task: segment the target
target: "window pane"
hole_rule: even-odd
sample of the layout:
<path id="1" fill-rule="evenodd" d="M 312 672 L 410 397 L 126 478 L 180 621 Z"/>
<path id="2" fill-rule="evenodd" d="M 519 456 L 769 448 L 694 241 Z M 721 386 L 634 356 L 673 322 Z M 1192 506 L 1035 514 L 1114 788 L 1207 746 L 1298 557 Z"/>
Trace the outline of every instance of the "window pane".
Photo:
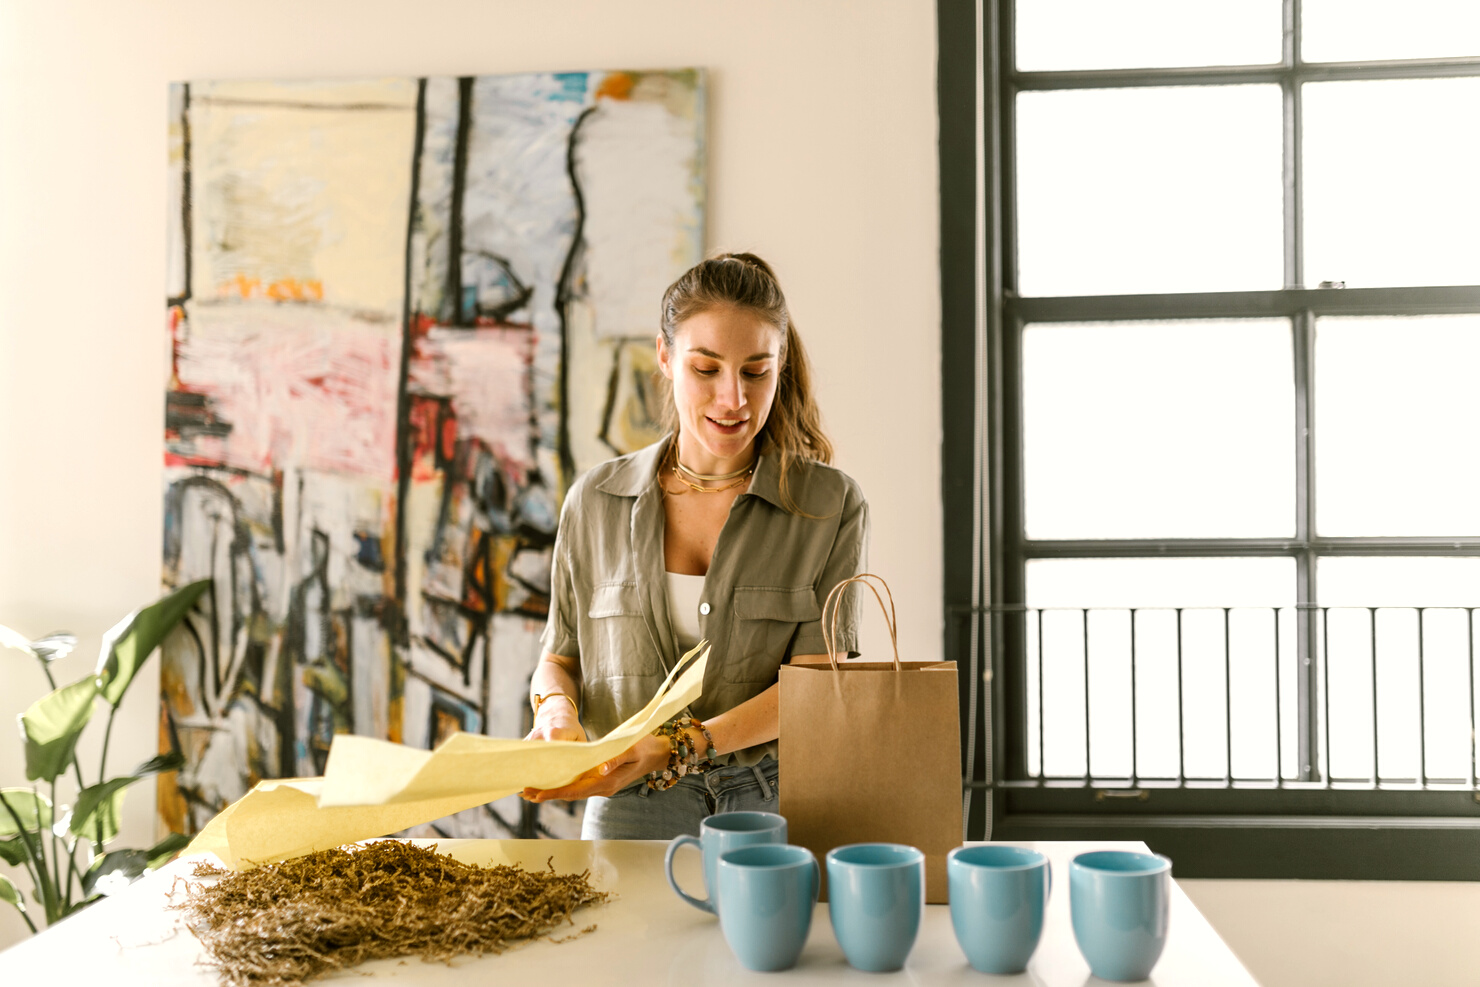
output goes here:
<path id="1" fill-rule="evenodd" d="M 1037 325 L 1025 328 L 1022 346 L 1025 524 L 1029 539 L 1181 537 L 1276 537 L 1294 534 L 1294 393 L 1290 328 L 1284 320 L 1206 321 Z"/>
<path id="2" fill-rule="evenodd" d="M 1019 292 L 1025 296 L 1266 289 L 1282 286 L 1281 95 L 1277 86 L 1230 86 L 1024 92 L 1017 97 L 1017 229 Z"/>
<path id="3" fill-rule="evenodd" d="M 1474 128 L 1467 123 L 1480 115 L 1480 78 L 1312 83 L 1304 86 L 1305 270 L 1307 284 L 1339 280 L 1349 286 L 1480 284 L 1480 183 L 1475 182 Z"/>
<path id="4" fill-rule="evenodd" d="M 1027 618 L 1029 773 L 1078 778 L 1085 774 L 1086 678 L 1088 682 L 1089 762 L 1095 778 L 1174 778 L 1178 777 L 1270 779 L 1297 775 L 1295 568 L 1292 559 L 1246 558 L 1030 560 L 1027 564 L 1027 598 L 1029 607 L 1096 608 L 1031 610 Z M 1134 657 L 1135 746 L 1132 751 L 1132 653 Z M 1044 727 L 1039 757 L 1039 722 Z"/>
<path id="5" fill-rule="evenodd" d="M 1324 662 L 1329 666 L 1330 770 L 1336 779 L 1363 780 L 1372 777 L 1374 734 L 1374 671 L 1376 683 L 1376 741 L 1382 778 L 1394 781 L 1418 779 L 1420 771 L 1433 780 L 1467 781 L 1470 774 L 1471 661 L 1475 614 L 1468 609 L 1480 604 L 1480 558 L 1320 558 L 1316 566 L 1320 602 L 1331 607 L 1324 620 Z"/>
<path id="6" fill-rule="evenodd" d="M 1473 379 L 1480 364 L 1480 315 L 1404 318 L 1325 318 L 1317 320 L 1315 397 L 1317 532 L 1330 536 L 1480 536 L 1480 463 L 1475 434 L 1480 422 L 1480 392 Z"/>
<path id="7" fill-rule="evenodd" d="M 1132 558 L 1032 559 L 1026 563 L 1026 602 L 1029 607 L 1282 607 L 1295 605 L 1295 562 L 1287 558 L 1219 558 Z"/>
<path id="8" fill-rule="evenodd" d="M 1472 0 L 1406 0 L 1399 6 L 1388 0 L 1302 0 L 1302 57 L 1308 61 L 1346 61 L 1471 56 L 1480 54 L 1480 6 Z"/>
<path id="9" fill-rule="evenodd" d="M 1017 68 L 1024 71 L 1047 70 L 1229 65 L 1278 63 L 1281 58 L 1281 5 L 1279 0 L 1141 0 L 1018 0 L 1015 7 Z"/>

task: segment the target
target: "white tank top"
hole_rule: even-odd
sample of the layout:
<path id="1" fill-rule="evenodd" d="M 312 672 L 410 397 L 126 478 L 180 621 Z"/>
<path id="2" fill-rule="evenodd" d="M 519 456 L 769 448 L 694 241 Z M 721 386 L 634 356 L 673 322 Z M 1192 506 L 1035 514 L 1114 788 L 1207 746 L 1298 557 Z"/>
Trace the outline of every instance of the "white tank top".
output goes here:
<path id="1" fill-rule="evenodd" d="M 667 601 L 670 620 L 674 629 L 681 652 L 686 652 L 694 647 L 701 638 L 699 607 L 702 599 L 705 581 L 705 576 L 666 572 Z"/>

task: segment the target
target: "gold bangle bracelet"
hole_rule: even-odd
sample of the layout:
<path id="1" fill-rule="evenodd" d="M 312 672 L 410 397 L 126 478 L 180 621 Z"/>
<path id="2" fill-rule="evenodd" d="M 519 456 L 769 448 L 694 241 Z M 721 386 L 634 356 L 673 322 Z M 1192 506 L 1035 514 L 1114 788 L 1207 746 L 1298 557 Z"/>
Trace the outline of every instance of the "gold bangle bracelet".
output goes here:
<path id="1" fill-rule="evenodd" d="M 557 691 L 544 694 L 533 694 L 532 701 L 533 714 L 537 715 L 540 707 L 542 703 L 550 699 L 558 697 L 564 698 L 571 703 L 574 710 L 579 716 L 579 708 L 575 701 L 572 697 L 565 693 Z"/>

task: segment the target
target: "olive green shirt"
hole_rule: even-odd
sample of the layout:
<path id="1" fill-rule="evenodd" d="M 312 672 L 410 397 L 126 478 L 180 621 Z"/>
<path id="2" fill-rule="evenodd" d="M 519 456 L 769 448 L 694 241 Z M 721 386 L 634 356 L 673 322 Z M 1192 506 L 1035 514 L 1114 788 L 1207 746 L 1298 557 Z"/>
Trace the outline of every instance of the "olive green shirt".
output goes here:
<path id="1" fill-rule="evenodd" d="M 747 491 L 735 499 L 714 549 L 700 604 L 700 634 L 712 645 L 701 696 L 690 708 L 700 720 L 714 717 L 762 693 L 777 681 L 779 666 L 795 655 L 825 653 L 820 610 L 830 591 L 843 580 L 864 570 L 868 524 L 867 504 L 857 483 L 839 470 L 811 461 L 797 461 L 788 472 L 787 492 L 800 514 L 782 506 L 778 455 L 761 454 Z M 671 436 L 658 443 L 591 469 L 574 483 L 563 504 L 553 560 L 550 611 L 541 644 L 547 652 L 579 660 L 581 679 L 580 715 L 589 737 L 604 736 L 649 702 L 681 654 L 669 615 L 665 574 L 663 492 L 656 477 Z M 857 593 L 847 593 L 837 623 L 836 650 L 856 654 L 859 616 Z M 749 765 L 776 754 L 776 741 L 735 752 L 727 762 Z"/>

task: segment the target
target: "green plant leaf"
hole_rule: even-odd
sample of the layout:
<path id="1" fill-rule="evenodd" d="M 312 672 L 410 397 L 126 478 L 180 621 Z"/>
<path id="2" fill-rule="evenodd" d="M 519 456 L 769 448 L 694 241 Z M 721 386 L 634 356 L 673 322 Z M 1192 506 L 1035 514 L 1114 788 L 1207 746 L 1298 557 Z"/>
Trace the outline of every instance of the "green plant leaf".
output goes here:
<path id="1" fill-rule="evenodd" d="M 130 776 L 111 780 L 102 784 L 88 787 L 81 792 L 71 814 L 69 829 L 75 835 L 95 845 L 110 842 L 117 836 L 121 817 L 121 808 L 126 787 L 136 781 L 137 777 Z"/>
<path id="2" fill-rule="evenodd" d="M 179 751 L 171 751 L 158 755 L 139 765 L 132 773 L 137 779 L 171 771 L 177 771 L 184 767 L 186 761 Z"/>
<path id="3" fill-rule="evenodd" d="M 12 813 L 19 817 L 22 830 L 32 833 L 46 833 L 53 824 L 52 806 L 47 798 L 27 788 L 0 788 L 0 795 L 12 811 L 8 812 L 0 805 L 0 838 L 16 837 L 21 830 L 17 829 Z"/>
<path id="4" fill-rule="evenodd" d="M 180 851 L 189 845 L 191 838 L 181 833 L 171 833 L 158 843 L 147 851 L 149 869 L 155 869 L 169 862 Z"/>
<path id="5" fill-rule="evenodd" d="M 90 897 L 95 894 L 108 895 L 116 892 L 139 878 L 147 870 L 148 858 L 145 851 L 133 849 L 113 851 L 102 855 L 82 877 L 82 886 L 84 897 Z"/>
<path id="6" fill-rule="evenodd" d="M 71 765 L 78 739 L 91 717 L 98 689 L 96 679 L 89 676 L 42 697 L 20 717 L 25 740 L 27 779 L 53 781 Z"/>
<path id="7" fill-rule="evenodd" d="M 112 707 L 117 708 L 138 670 L 169 633 L 181 620 L 211 584 L 211 580 L 200 580 L 177 590 L 158 601 L 127 616 L 105 634 L 96 673 L 100 694 Z"/>
<path id="8" fill-rule="evenodd" d="M 14 883 L 4 875 L 0 875 L 0 900 L 10 903 L 22 912 L 27 910 L 21 893 Z"/>
<path id="9" fill-rule="evenodd" d="M 21 838 L 16 836 L 11 838 L 0 840 L 0 859 L 12 866 L 23 866 L 29 857 Z"/>

